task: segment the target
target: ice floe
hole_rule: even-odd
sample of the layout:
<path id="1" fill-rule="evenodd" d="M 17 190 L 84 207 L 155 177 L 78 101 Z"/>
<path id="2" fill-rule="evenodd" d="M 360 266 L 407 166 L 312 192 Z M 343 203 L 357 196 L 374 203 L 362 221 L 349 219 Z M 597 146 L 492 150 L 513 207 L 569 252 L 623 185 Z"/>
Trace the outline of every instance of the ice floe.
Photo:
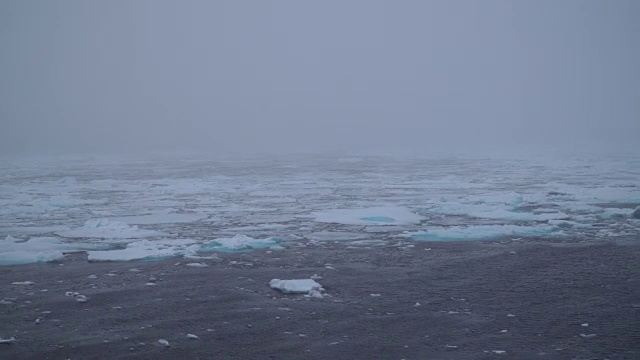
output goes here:
<path id="1" fill-rule="evenodd" d="M 162 345 L 166 347 L 169 347 L 170 345 L 169 341 L 168 341 L 165 339 L 159 339 L 158 342 L 161 346 Z"/>
<path id="2" fill-rule="evenodd" d="M 370 225 L 374 224 L 381 225 L 403 225 L 419 223 L 423 218 L 404 207 L 392 206 L 383 206 L 381 207 L 358 208 L 348 209 L 338 209 L 324 210 L 311 213 L 310 215 L 316 222 L 334 223 L 350 225 Z"/>
<path id="3" fill-rule="evenodd" d="M 516 206 L 500 203 L 467 203 L 443 202 L 424 210 L 430 213 L 450 215 L 464 215 L 477 218 L 494 219 L 517 221 L 541 221 L 563 219 L 570 218 L 566 213 L 558 211 L 544 211 L 534 212 L 518 210 Z"/>
<path id="4" fill-rule="evenodd" d="M 415 240 L 432 241 L 481 240 L 512 236 L 548 236 L 555 232 L 558 234 L 556 227 L 543 225 L 535 226 L 501 225 L 477 225 L 473 226 L 456 226 L 435 228 L 431 228 L 427 230 L 414 232 L 406 232 L 400 236 L 409 237 Z"/>
<path id="5" fill-rule="evenodd" d="M 12 282 L 12 285 L 31 285 L 35 283 L 31 281 L 22 281 L 20 282 Z"/>
<path id="6" fill-rule="evenodd" d="M 271 237 L 262 239 L 257 239 L 244 235 L 236 235 L 229 238 L 217 238 L 213 240 L 206 241 L 201 244 L 194 247 L 192 249 L 198 252 L 217 251 L 233 251 L 264 248 L 267 248 L 275 246 L 280 243 L 279 239 Z"/>
<path id="7" fill-rule="evenodd" d="M 57 238 L 49 237 L 36 237 L 25 241 L 9 236 L 7 236 L 4 240 L 0 240 L 0 265 L 13 265 L 61 260 L 64 256 L 63 252 L 81 251 L 83 250 L 107 248 L 109 246 L 104 244 L 80 243 L 66 243 Z"/>
<path id="8" fill-rule="evenodd" d="M 366 238 L 370 236 L 367 234 L 352 232 L 325 231 L 319 231 L 321 232 L 316 232 L 306 235 L 306 238 L 316 241 L 341 241 L 356 240 Z"/>
<path id="9" fill-rule="evenodd" d="M 104 251 L 87 251 L 89 261 L 124 261 L 159 258 L 165 258 L 175 256 L 184 251 L 177 246 L 171 246 L 160 244 L 147 240 L 141 240 L 129 243 L 128 243 L 124 249 L 120 249 Z"/>
<path id="10" fill-rule="evenodd" d="M 65 252 L 89 250 L 93 259 L 148 260 L 170 256 L 207 259 L 211 252 L 245 251 L 259 248 L 283 249 L 285 245 L 299 246 L 306 239 L 321 248 L 323 241 L 340 241 L 348 248 L 389 244 L 398 233 L 419 240 L 469 240 L 507 237 L 520 238 L 565 236 L 569 239 L 603 239 L 613 237 L 637 237 L 640 214 L 639 163 L 636 158 L 552 159 L 529 158 L 521 160 L 445 158 L 411 159 L 362 157 L 356 162 L 327 158 L 304 157 L 284 163 L 270 160 L 215 161 L 208 159 L 169 162 L 150 160 L 132 162 L 127 159 L 92 158 L 88 160 L 64 160 L 0 162 L 4 171 L 0 185 L 0 239 L 10 234 L 21 239 L 0 240 L 0 265 L 5 265 L 62 260 Z M 136 243 L 145 240 L 158 244 Z"/>
<path id="11" fill-rule="evenodd" d="M 201 268 L 208 267 L 208 265 L 204 263 L 188 263 L 184 265 L 190 267 Z"/>
<path id="12" fill-rule="evenodd" d="M 202 214 L 182 213 L 161 213 L 157 214 L 115 217 L 107 219 L 111 222 L 120 222 L 132 225 L 166 224 L 175 223 L 187 223 L 197 221 L 206 218 L 207 216 Z"/>
<path id="13" fill-rule="evenodd" d="M 87 220 L 84 225 L 80 227 L 56 232 L 57 235 L 68 238 L 91 238 L 114 239 L 129 239 L 151 237 L 155 237 L 165 235 L 159 231 L 141 229 L 136 226 L 131 226 L 126 223 L 118 221 L 112 221 L 108 219 L 98 219 L 96 220 Z"/>
<path id="14" fill-rule="evenodd" d="M 5 338 L 0 337 L 0 344 L 11 344 L 16 342 L 17 341 L 15 337 Z"/>
<path id="15" fill-rule="evenodd" d="M 313 297 L 322 297 L 322 293 L 324 289 L 319 283 L 312 279 L 297 279 L 287 280 L 273 279 L 269 282 L 269 286 L 273 289 L 278 290 L 283 293 L 288 294 L 306 294 Z"/>

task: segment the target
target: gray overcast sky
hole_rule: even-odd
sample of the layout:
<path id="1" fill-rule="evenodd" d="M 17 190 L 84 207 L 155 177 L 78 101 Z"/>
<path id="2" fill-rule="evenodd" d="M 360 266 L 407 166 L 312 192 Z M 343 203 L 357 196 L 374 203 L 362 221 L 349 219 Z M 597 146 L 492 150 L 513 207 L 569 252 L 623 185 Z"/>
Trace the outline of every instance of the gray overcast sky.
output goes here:
<path id="1" fill-rule="evenodd" d="M 308 151 L 392 152 L 409 151 L 416 153 L 459 149 L 512 151 L 520 147 L 568 150 L 640 150 L 640 0 L 439 0 L 232 1 L 4 0 L 0 2 L 0 154 L 193 149 L 221 152 Z"/>

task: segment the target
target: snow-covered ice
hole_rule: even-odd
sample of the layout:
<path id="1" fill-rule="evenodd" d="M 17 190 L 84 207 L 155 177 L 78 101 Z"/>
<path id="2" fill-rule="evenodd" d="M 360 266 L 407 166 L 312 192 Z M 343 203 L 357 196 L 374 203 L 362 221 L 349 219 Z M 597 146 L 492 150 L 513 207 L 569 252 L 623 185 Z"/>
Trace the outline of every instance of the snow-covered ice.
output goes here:
<path id="1" fill-rule="evenodd" d="M 316 222 L 334 223 L 350 225 L 369 225 L 373 224 L 382 225 L 403 225 L 419 223 L 422 217 L 418 215 L 406 208 L 395 206 L 383 206 L 381 207 L 338 209 L 324 210 L 311 213 L 310 215 Z"/>
<path id="2" fill-rule="evenodd" d="M 536 226 L 500 225 L 476 225 L 472 226 L 456 226 L 436 228 L 431 228 L 426 230 L 402 234 L 415 240 L 438 241 L 482 240 L 510 236 L 548 236 L 558 231 L 557 227 L 540 225 Z"/>
<path id="3" fill-rule="evenodd" d="M 208 265 L 204 263 L 188 263 L 184 265 L 186 266 L 198 268 L 201 268 L 208 267 Z"/>
<path id="4" fill-rule="evenodd" d="M 12 282 L 12 285 L 31 285 L 35 283 L 32 281 L 21 281 L 19 282 Z"/>
<path id="5" fill-rule="evenodd" d="M 119 222 L 134 225 L 168 224 L 175 223 L 187 223 L 192 222 L 206 218 L 208 216 L 201 214 L 177 213 L 157 213 L 159 214 L 138 215 L 126 216 L 109 218 L 108 220 L 112 222 Z"/>
<path id="6" fill-rule="evenodd" d="M 160 244 L 149 240 L 141 240 L 129 243 L 128 243 L 124 249 L 101 251 L 87 251 L 89 261 L 125 261 L 156 258 L 165 258 L 175 256 L 180 253 L 179 247 Z"/>
<path id="7" fill-rule="evenodd" d="M 5 338 L 0 337 L 0 344 L 11 344 L 16 342 L 17 341 L 15 337 Z"/>
<path id="8" fill-rule="evenodd" d="M 99 219 L 95 220 L 87 220 L 83 226 L 67 230 L 55 232 L 57 235 L 68 238 L 92 238 L 115 239 L 129 239 L 151 237 L 158 237 L 164 235 L 162 232 L 151 230 L 140 229 L 136 226 L 131 226 L 126 223 L 118 221 L 112 221 L 108 219 Z"/>
<path id="9" fill-rule="evenodd" d="M 159 339 L 158 342 L 161 346 L 162 345 L 166 347 L 169 347 L 170 345 L 169 341 L 168 341 L 165 339 Z"/>
<path id="10" fill-rule="evenodd" d="M 312 279 L 297 279 L 287 280 L 273 279 L 269 282 L 269 286 L 273 289 L 279 290 L 283 293 L 288 294 L 310 294 L 315 292 L 319 293 L 324 291 L 324 289 L 319 283 Z"/>
<path id="11" fill-rule="evenodd" d="M 245 235 L 237 235 L 230 238 L 216 238 L 216 239 L 203 242 L 199 247 L 198 251 L 200 252 L 220 250 L 222 251 L 227 250 L 243 250 L 250 249 L 267 248 L 278 244 L 279 240 L 275 238 L 256 239 Z"/>
<path id="12" fill-rule="evenodd" d="M 307 240 L 320 247 L 338 241 L 346 247 L 385 245 L 404 235 L 407 240 L 446 241 L 522 238 L 523 243 L 537 237 L 571 240 L 622 238 L 634 239 L 640 236 L 640 185 L 640 163 L 636 157 L 616 156 L 573 158 L 532 156 L 527 158 L 429 157 L 424 158 L 324 156 L 309 155 L 284 160 L 267 156 L 238 161 L 195 157 L 189 159 L 166 157 L 135 159 L 101 157 L 65 159 L 45 162 L 26 159 L 0 159 L 3 177 L 0 183 L 0 253 L 0 266 L 62 260 L 67 252 L 88 251 L 91 259 L 125 261 L 171 257 L 208 258 L 212 252 L 290 249 Z"/>
<path id="13" fill-rule="evenodd" d="M 79 242 L 75 243 L 66 243 L 57 238 L 51 237 L 36 237 L 23 241 L 8 235 L 4 240 L 0 240 L 0 265 L 10 265 L 52 261 L 62 259 L 64 256 L 63 252 L 79 251 L 93 249 L 106 249 L 109 245 Z"/>

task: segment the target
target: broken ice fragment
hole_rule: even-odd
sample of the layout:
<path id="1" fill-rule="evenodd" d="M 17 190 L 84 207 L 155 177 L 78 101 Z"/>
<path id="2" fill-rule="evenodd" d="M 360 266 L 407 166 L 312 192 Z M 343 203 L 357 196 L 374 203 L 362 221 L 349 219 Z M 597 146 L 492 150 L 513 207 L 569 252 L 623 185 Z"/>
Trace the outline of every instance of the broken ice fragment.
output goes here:
<path id="1" fill-rule="evenodd" d="M 0 337 L 0 344 L 11 344 L 16 342 L 16 338 L 14 337 L 9 338 L 5 339 Z"/>
<path id="2" fill-rule="evenodd" d="M 297 279 L 287 280 L 273 279 L 269 282 L 269 286 L 273 289 L 279 290 L 281 292 L 287 294 L 307 294 L 311 296 L 318 297 L 317 295 L 325 289 L 320 284 L 315 281 L 311 279 Z"/>
<path id="3" fill-rule="evenodd" d="M 186 266 L 193 267 L 197 267 L 201 268 L 204 267 L 208 267 L 208 265 L 204 263 L 187 263 Z"/>
<path id="4" fill-rule="evenodd" d="M 167 347 L 171 346 L 170 345 L 169 342 L 165 339 L 159 339 L 158 342 L 159 343 L 164 346 Z"/>
<path id="5" fill-rule="evenodd" d="M 11 284 L 16 285 L 31 285 L 35 283 L 31 281 L 23 281 L 21 282 L 14 282 Z"/>

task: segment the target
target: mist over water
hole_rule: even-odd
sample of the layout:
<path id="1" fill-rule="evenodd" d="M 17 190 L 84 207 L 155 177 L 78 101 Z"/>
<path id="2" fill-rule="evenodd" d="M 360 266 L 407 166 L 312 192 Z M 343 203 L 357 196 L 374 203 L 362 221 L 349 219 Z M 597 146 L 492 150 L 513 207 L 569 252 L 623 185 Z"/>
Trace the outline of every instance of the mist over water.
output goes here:
<path id="1" fill-rule="evenodd" d="M 635 1 L 373 1 L 308 2 L 290 1 L 109 1 L 4 1 L 0 3 L 0 151 L 3 155 L 194 150 L 223 154 L 305 153 L 325 152 L 429 155 L 438 152 L 510 154 L 517 151 L 576 152 L 638 152 L 637 139 L 640 134 L 640 47 L 639 4 Z"/>

